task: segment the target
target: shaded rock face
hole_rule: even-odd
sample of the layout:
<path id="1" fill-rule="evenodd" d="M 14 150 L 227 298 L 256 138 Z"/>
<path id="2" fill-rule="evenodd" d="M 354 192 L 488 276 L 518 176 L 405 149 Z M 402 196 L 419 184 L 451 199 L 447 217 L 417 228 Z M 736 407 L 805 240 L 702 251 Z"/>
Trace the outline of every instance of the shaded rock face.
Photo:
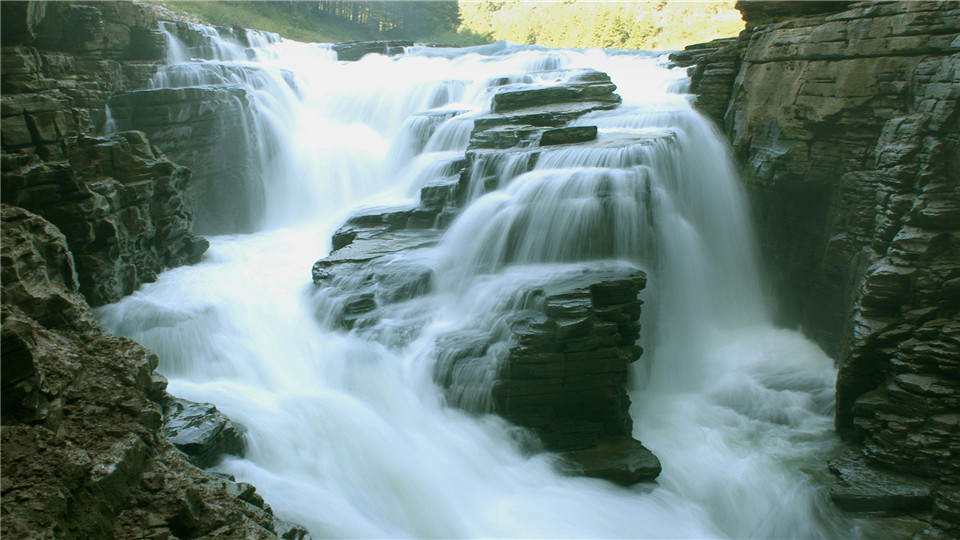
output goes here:
<path id="1" fill-rule="evenodd" d="M 641 302 L 637 296 L 647 281 L 644 273 L 633 268 L 593 264 L 582 266 L 564 276 L 552 276 L 549 282 L 522 285 L 504 305 L 511 308 L 474 327 L 439 337 L 434 378 L 444 390 L 450 403 L 474 412 L 495 412 L 513 423 L 531 429 L 545 449 L 559 452 L 574 466 L 570 471 L 627 485 L 655 479 L 660 471 L 659 460 L 632 437 L 632 420 L 629 415 L 630 400 L 626 389 L 628 366 L 640 357 L 642 350 L 637 345 Z"/>
<path id="2" fill-rule="evenodd" d="M 164 403 L 164 415 L 165 419 L 162 429 L 163 435 L 180 450 L 187 455 L 190 462 L 202 468 L 213 466 L 226 454 L 243 456 L 246 446 L 244 439 L 246 428 L 232 421 L 220 412 L 214 405 L 207 403 L 196 403 L 168 396 Z"/>
<path id="3" fill-rule="evenodd" d="M 18 153 L 3 154 L 2 197 L 4 202 L 21 206 L 46 216 L 65 233 L 75 260 L 81 290 L 92 306 L 116 301 L 135 290 L 140 284 L 153 281 L 164 268 L 197 262 L 208 245 L 207 241 L 190 233 L 190 216 L 184 211 L 181 195 L 189 179 L 189 170 L 168 161 L 158 153 L 140 132 L 127 132 L 108 136 L 71 136 L 62 140 L 66 159 L 43 161 L 36 154 Z"/>
<path id="4" fill-rule="evenodd" d="M 542 282 L 505 283 L 501 292 L 502 311 L 488 314 L 471 327 L 448 332 L 436 340 L 434 377 L 450 404 L 475 413 L 496 413 L 536 436 L 531 448 L 562 452 L 562 470 L 627 485 L 654 479 L 661 472 L 658 458 L 631 437 L 630 401 L 626 389 L 628 367 L 642 352 L 636 344 L 639 337 L 640 291 L 647 281 L 643 271 L 624 265 L 592 262 L 582 264 Z M 312 267 L 319 320 L 330 326 L 362 333 L 374 339 L 386 337 L 391 345 L 410 342 L 425 325 L 428 310 L 415 307 L 436 288 L 436 258 L 427 251 L 438 243 L 445 228 L 468 202 L 499 186 L 505 161 L 514 162 L 514 176 L 532 169 L 544 146 L 596 144 L 597 126 L 568 126 L 569 122 L 590 111 L 615 108 L 620 101 L 607 74 L 590 70 L 541 72 L 539 84 L 490 82 L 495 89 L 491 112 L 476 119 L 465 156 L 450 161 L 437 180 L 421 189 L 419 204 L 400 208 L 373 208 L 352 216 L 333 236 L 333 252 Z M 381 322 L 403 320 L 398 325 Z"/>
<path id="5" fill-rule="evenodd" d="M 855 445 L 867 465 L 943 482 L 933 493 L 933 508 L 948 504 L 936 501 L 960 481 L 960 416 L 960 297 L 957 292 L 960 281 L 960 110 L 960 4 L 953 2 L 836 3 L 829 12 L 762 26 L 748 24 L 760 3 L 741 2 L 749 28 L 723 58 L 719 50 L 703 56 L 697 69 L 709 73 L 715 59 L 726 67 L 731 49 L 736 51 L 736 77 L 703 78 L 693 90 L 706 93 L 707 111 L 724 126 L 745 172 L 760 227 L 762 247 L 783 302 L 782 317 L 789 324 L 798 324 L 839 361 L 836 420 L 839 433 Z M 715 105 L 725 91 L 732 95 L 721 115 Z"/>
<path id="6" fill-rule="evenodd" d="M 106 334 L 99 328 L 77 288 L 72 261 L 62 234 L 52 224 L 21 208 L 2 205 L 2 404 L 2 522 L 0 531 L 4 537 L 105 538 L 187 537 L 276 538 L 282 530 L 290 538 L 305 538 L 305 530 L 275 519 L 270 509 L 250 486 L 197 469 L 161 435 L 162 408 L 147 396 L 164 396 L 162 381 L 152 374 L 159 358 L 131 340 Z"/>
<path id="7" fill-rule="evenodd" d="M 66 235 L 76 266 L 81 291 L 92 305 L 115 302 L 142 284 L 153 281 L 162 269 L 197 262 L 208 243 L 190 232 L 192 216 L 184 199 L 191 171 L 168 161 L 141 133 L 131 132 L 103 136 L 93 135 L 104 125 L 107 96 L 143 84 L 156 63 L 163 53 L 162 40 L 151 11 L 126 1 L 83 4 L 6 2 L 4 6 L 3 30 L 4 34 L 2 93 L 2 200 L 44 215 Z"/>
<path id="8" fill-rule="evenodd" d="M 195 230 L 203 234 L 220 234 L 255 231 L 263 218 L 264 197 L 261 173 L 255 169 L 253 157 L 258 153 L 247 132 L 250 124 L 248 96 L 240 87 L 223 85 L 202 87 L 147 89 L 113 95 L 109 101 L 112 115 L 119 128 L 141 130 L 173 161 L 190 167 L 193 180 L 187 188 L 187 199 L 196 213 Z"/>

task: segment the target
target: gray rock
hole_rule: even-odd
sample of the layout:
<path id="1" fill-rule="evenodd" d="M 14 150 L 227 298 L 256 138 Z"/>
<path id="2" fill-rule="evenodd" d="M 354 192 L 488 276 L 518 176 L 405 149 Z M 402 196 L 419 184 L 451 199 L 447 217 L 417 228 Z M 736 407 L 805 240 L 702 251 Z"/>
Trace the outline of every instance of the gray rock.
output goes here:
<path id="1" fill-rule="evenodd" d="M 382 40 L 380 41 L 355 41 L 341 42 L 334 44 L 333 48 L 337 53 L 338 60 L 345 61 L 357 61 L 367 54 L 380 54 L 388 56 L 395 56 L 403 53 L 403 48 L 413 46 L 412 42 L 400 40 Z"/>
<path id="2" fill-rule="evenodd" d="M 603 479 L 622 485 L 632 485 L 637 483 L 653 481 L 660 473 L 662 468 L 658 458 L 638 441 L 626 436 L 604 438 L 593 448 L 560 454 L 569 462 L 570 472 L 582 474 L 584 476 Z"/>
<path id="3" fill-rule="evenodd" d="M 185 453 L 190 461 L 199 467 L 204 468 L 214 465 L 226 454 L 243 456 L 246 446 L 244 439 L 246 428 L 232 421 L 220 412 L 214 405 L 207 403 L 197 403 L 171 396 L 166 401 L 164 409 L 163 435 L 180 450 Z"/>
<path id="4" fill-rule="evenodd" d="M 849 451 L 830 461 L 830 469 L 838 479 L 837 484 L 831 488 L 830 495 L 835 504 L 845 510 L 856 512 L 906 513 L 914 511 L 930 510 L 933 502 L 932 492 L 933 482 L 920 480 L 909 476 L 893 474 L 870 467 L 862 456 L 853 451 Z"/>
<path id="5" fill-rule="evenodd" d="M 960 137 L 957 122 L 960 10 L 955 3 L 876 2 L 819 4 L 740 2 L 749 27 L 734 43 L 691 48 L 686 60 L 697 62 L 693 86 L 706 110 L 726 130 L 742 167 L 758 221 L 761 249 L 782 297 L 781 322 L 802 328 L 838 361 L 836 424 L 841 436 L 858 446 L 877 468 L 960 483 L 960 463 L 955 458 L 959 433 L 947 419 L 960 405 L 957 384 L 960 350 L 957 341 L 960 304 L 953 281 L 960 271 L 957 167 Z M 793 10 L 804 17 L 787 19 Z"/>

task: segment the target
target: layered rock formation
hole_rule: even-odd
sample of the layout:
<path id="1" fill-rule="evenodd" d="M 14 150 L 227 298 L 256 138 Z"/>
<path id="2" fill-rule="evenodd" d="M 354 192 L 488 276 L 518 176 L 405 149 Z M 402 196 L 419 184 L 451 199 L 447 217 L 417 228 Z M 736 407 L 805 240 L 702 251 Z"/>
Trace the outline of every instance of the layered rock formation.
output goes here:
<path id="1" fill-rule="evenodd" d="M 156 66 L 142 61 L 161 58 L 163 40 L 150 11 L 127 2 L 85 4 L 8 2 L 3 4 L 4 16 L 2 123 L 2 201 L 42 214 L 65 233 L 76 261 L 81 291 L 92 305 L 115 302 L 144 283 L 153 281 L 162 269 L 198 261 L 208 244 L 191 232 L 191 216 L 183 197 L 190 180 L 190 171 L 167 160 L 141 133 L 131 132 L 105 136 L 96 134 L 104 124 L 107 97 L 132 85 L 143 84 L 145 74 Z"/>
<path id="2" fill-rule="evenodd" d="M 74 263 L 64 237 L 52 224 L 21 208 L 2 205 L 2 430 L 2 533 L 4 537 L 113 538 L 227 537 L 238 538 L 305 538 L 305 531 L 278 519 L 250 486 L 197 469 L 160 433 L 163 416 L 160 401 L 173 399 L 164 394 L 165 381 L 151 373 L 158 363 L 156 355 L 130 340 L 103 333 L 78 290 Z"/>
<path id="3" fill-rule="evenodd" d="M 111 94 L 143 86 L 163 55 L 164 38 L 150 9 L 128 2 L 3 2 L 2 7 L 2 214 L 2 481 L 3 537 L 116 538 L 224 537 L 305 539 L 305 529 L 278 519 L 252 486 L 204 472 L 189 462 L 208 467 L 227 453 L 243 453 L 242 430 L 209 406 L 180 401 L 165 393 L 166 380 L 154 371 L 158 357 L 131 340 L 104 334 L 88 306 L 117 301 L 167 268 L 197 261 L 208 243 L 193 234 L 185 195 L 191 171 L 170 161 L 140 132 L 99 133 L 108 120 L 106 102 Z"/>
<path id="4" fill-rule="evenodd" d="M 839 433 L 855 445 L 849 457 L 884 471 L 894 471 L 933 480 L 921 506 L 934 512 L 942 527 L 958 527 L 957 514 L 939 510 L 954 501 L 960 474 L 960 294 L 960 181 L 960 110 L 960 6 L 957 2 L 811 3 L 801 17 L 781 20 L 790 13 L 771 12 L 759 2 L 740 2 L 748 27 L 735 44 L 728 42 L 687 52 L 687 61 L 698 61 L 694 86 L 706 111 L 727 131 L 744 171 L 761 231 L 761 244 L 783 302 L 781 313 L 786 323 L 799 325 L 839 361 L 836 420 Z M 838 501 L 857 489 L 856 466 L 835 465 L 843 480 Z M 905 503 L 899 510 L 917 510 L 915 500 Z"/>
<path id="5" fill-rule="evenodd" d="M 449 332 L 437 339 L 434 377 L 451 404 L 476 413 L 494 412 L 537 435 L 535 447 L 563 453 L 569 472 L 602 478 L 626 485 L 654 479 L 660 472 L 659 460 L 631 436 L 632 428 L 626 384 L 629 364 L 639 359 L 639 293 L 647 281 L 644 273 L 634 268 L 594 261 L 542 282 L 506 285 L 502 291 L 504 309 L 477 321 L 474 327 Z M 421 189 L 419 204 L 411 207 L 370 209 L 353 216 L 333 235 L 333 253 L 313 266 L 319 317 L 329 325 L 343 328 L 406 343 L 426 322 L 399 307 L 405 302 L 429 294 L 435 285 L 434 259 L 415 254 L 438 243 L 443 230 L 469 201 L 496 186 L 504 177 L 503 163 L 512 162 L 513 175 L 530 170 L 547 146 L 592 144 L 598 134 L 596 126 L 568 127 L 570 121 L 590 111 L 614 108 L 621 102 L 607 74 L 590 70 L 537 73 L 540 83 L 491 80 L 492 111 L 475 119 L 467 154 L 446 164 L 439 179 Z M 401 328 L 377 326 L 379 322 L 405 316 Z M 435 130 L 440 122 L 424 123 Z"/>

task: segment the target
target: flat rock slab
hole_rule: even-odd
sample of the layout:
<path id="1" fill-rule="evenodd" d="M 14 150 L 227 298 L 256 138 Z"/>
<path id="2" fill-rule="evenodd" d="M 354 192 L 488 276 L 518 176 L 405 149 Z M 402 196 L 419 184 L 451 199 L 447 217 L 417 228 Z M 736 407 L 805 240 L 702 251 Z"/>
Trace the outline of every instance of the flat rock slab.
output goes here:
<path id="1" fill-rule="evenodd" d="M 561 454 L 571 467 L 568 472 L 580 474 L 588 477 L 604 479 L 624 486 L 653 481 L 660 473 L 662 468 L 658 458 L 638 441 L 629 437 L 617 436 L 604 438 L 596 447 Z"/>
<path id="2" fill-rule="evenodd" d="M 829 462 L 830 469 L 838 479 L 838 483 L 831 488 L 830 496 L 836 505 L 842 509 L 853 512 L 863 512 L 902 513 L 931 509 L 933 500 L 932 491 L 933 483 L 914 477 L 879 470 L 866 463 L 863 457 L 853 452 L 846 452 Z"/>
<path id="3" fill-rule="evenodd" d="M 170 396 L 165 407 L 162 432 L 165 437 L 188 457 L 189 461 L 199 467 L 206 468 L 216 464 L 224 454 L 242 456 L 246 447 L 244 436 L 247 431 L 245 427 L 229 419 L 213 405 L 208 403 L 198 403 Z"/>
<path id="4" fill-rule="evenodd" d="M 375 41 L 363 42 L 353 41 L 336 43 L 333 48 L 337 53 L 339 61 L 358 61 L 365 55 L 374 53 L 390 56 L 398 55 L 403 53 L 405 47 L 413 46 L 413 42 L 397 40 L 387 40 L 383 41 Z"/>

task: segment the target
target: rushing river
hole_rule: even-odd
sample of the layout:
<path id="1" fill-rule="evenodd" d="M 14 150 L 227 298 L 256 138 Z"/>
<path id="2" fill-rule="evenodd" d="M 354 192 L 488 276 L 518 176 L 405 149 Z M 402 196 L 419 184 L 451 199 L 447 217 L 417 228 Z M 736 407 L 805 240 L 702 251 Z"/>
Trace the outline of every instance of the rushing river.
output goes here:
<path id="1" fill-rule="evenodd" d="M 249 156 L 262 179 L 258 233 L 209 237 L 211 248 L 198 265 L 170 270 L 119 303 L 97 310 L 108 331 L 134 338 L 157 352 L 172 395 L 210 403 L 249 428 L 246 458 L 227 458 L 215 469 L 254 484 L 280 517 L 306 525 L 315 537 L 589 537 L 850 537 L 858 528 L 835 513 L 822 486 L 823 461 L 839 444 L 832 432 L 834 369 L 830 358 L 795 331 L 776 328 L 770 321 L 744 196 L 723 140 L 689 104 L 684 71 L 666 69 L 655 54 L 541 49 L 502 44 L 459 50 L 414 47 L 401 57 L 368 56 L 357 62 L 338 62 L 329 45 L 303 44 L 252 32 L 250 49 L 198 27 L 207 34 L 206 48 L 190 50 L 170 35 L 169 65 L 153 80 L 156 87 L 230 83 L 246 88 L 251 106 L 247 135 L 258 150 Z M 483 316 L 496 291 L 594 257 L 612 258 L 647 271 L 641 344 L 647 352 L 632 368 L 631 393 L 634 434 L 663 461 L 659 483 L 622 488 L 604 481 L 558 475 L 549 454 L 528 455 L 518 448 L 514 429 L 495 415 L 475 415 L 447 406 L 431 376 L 437 334 Z M 609 73 L 624 101 L 620 108 L 579 118 L 577 124 L 599 126 L 601 139 L 649 137 L 653 144 L 546 152 L 533 171 L 518 175 L 508 161 L 492 164 L 500 187 L 484 195 L 478 190 L 437 247 L 416 253 L 437 270 L 434 291 L 393 311 L 392 327 L 411 326 L 408 333 L 347 332 L 329 327 L 316 313 L 324 307 L 311 282 L 310 265 L 330 252 L 330 236 L 350 213 L 363 206 L 416 202 L 418 189 L 466 151 L 473 117 L 489 109 L 492 79 L 535 77 L 545 70 L 588 67 Z M 599 207 L 590 202 L 599 182 L 617 204 Z M 520 238 L 509 258 L 499 251 L 509 228 Z M 451 111 L 427 129 L 417 112 Z M 601 254 L 591 248 L 600 237 L 608 239 Z"/>

